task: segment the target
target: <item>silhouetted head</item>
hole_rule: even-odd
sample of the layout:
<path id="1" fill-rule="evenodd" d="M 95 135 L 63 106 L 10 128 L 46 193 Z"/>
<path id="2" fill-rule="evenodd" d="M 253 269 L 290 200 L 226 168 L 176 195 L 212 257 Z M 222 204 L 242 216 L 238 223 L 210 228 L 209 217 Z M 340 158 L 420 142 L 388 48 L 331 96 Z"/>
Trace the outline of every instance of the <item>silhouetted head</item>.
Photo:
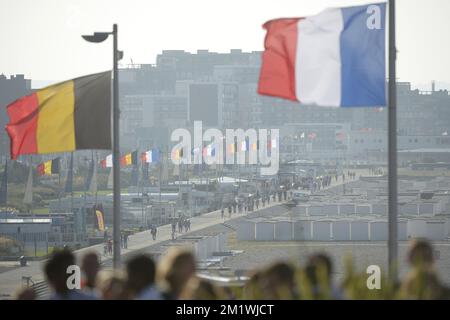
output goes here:
<path id="1" fill-rule="evenodd" d="M 15 300 L 36 300 L 36 293 L 33 289 L 29 287 L 25 287 L 18 290 L 15 295 Z"/>
<path id="2" fill-rule="evenodd" d="M 125 275 L 121 272 L 113 271 L 115 272 L 109 271 L 101 271 L 97 278 L 97 287 L 99 290 L 100 295 L 103 300 L 122 300 L 128 298 L 126 288 L 127 281 Z"/>
<path id="3" fill-rule="evenodd" d="M 410 247 L 408 255 L 408 260 L 411 266 L 416 267 L 428 267 L 432 266 L 434 262 L 433 251 L 432 245 L 426 240 L 422 239 L 417 239 L 412 241 Z"/>
<path id="4" fill-rule="evenodd" d="M 295 268 L 288 263 L 284 262 L 276 262 L 268 267 L 261 275 L 260 278 L 261 285 L 265 292 L 266 298 L 273 299 L 292 299 L 294 294 L 295 288 Z"/>
<path id="5" fill-rule="evenodd" d="M 180 294 L 180 300 L 217 300 L 221 298 L 221 295 L 218 288 L 209 281 L 195 277 L 191 277 L 184 287 Z"/>
<path id="6" fill-rule="evenodd" d="M 97 275 L 100 269 L 100 265 L 99 258 L 96 252 L 89 252 L 83 256 L 81 267 L 81 268 L 84 273 L 86 278 L 86 282 L 85 285 L 90 288 L 95 288 L 95 284 Z"/>
<path id="7" fill-rule="evenodd" d="M 328 255 L 321 253 L 315 254 L 310 256 L 307 262 L 305 269 L 306 276 L 312 286 L 316 286 L 319 285 L 319 281 L 323 281 L 330 285 L 331 280 L 331 276 L 333 269 L 332 262 Z"/>
<path id="8" fill-rule="evenodd" d="M 67 286 L 67 280 L 70 275 L 67 272 L 69 266 L 75 265 L 75 258 L 73 254 L 67 249 L 63 249 L 63 250 L 55 252 L 52 256 L 46 263 L 44 269 L 46 277 L 50 285 L 56 292 L 60 294 L 64 294 L 68 292 L 69 288 Z"/>
<path id="9" fill-rule="evenodd" d="M 128 279 L 127 284 L 128 289 L 135 295 L 139 294 L 143 290 L 149 286 L 153 285 L 155 281 L 155 264 L 152 258 L 147 255 L 141 254 L 132 258 L 128 261 L 126 266 L 127 274 Z"/>
<path id="10" fill-rule="evenodd" d="M 185 249 L 175 248 L 171 248 L 162 259 L 158 271 L 158 279 L 172 297 L 177 298 L 185 285 L 190 278 L 195 275 L 196 269 L 195 257 L 193 255 L 191 251 Z"/>

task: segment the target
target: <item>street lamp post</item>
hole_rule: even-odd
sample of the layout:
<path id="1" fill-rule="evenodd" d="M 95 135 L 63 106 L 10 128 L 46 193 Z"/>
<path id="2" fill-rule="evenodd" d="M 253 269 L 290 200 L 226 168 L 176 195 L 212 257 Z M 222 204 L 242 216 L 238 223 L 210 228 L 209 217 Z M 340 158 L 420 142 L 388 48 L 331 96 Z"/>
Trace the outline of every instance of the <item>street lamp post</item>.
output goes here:
<path id="1" fill-rule="evenodd" d="M 114 268 L 120 267 L 120 225 L 121 221 L 120 206 L 120 164 L 119 159 L 120 155 L 119 140 L 119 113 L 118 88 L 118 61 L 122 58 L 123 54 L 122 52 L 118 51 L 117 47 L 118 41 L 118 29 L 117 24 L 113 24 L 113 32 L 96 32 L 92 35 L 83 35 L 82 38 L 88 42 L 99 43 L 105 41 L 111 34 L 113 37 L 113 251 L 113 264 Z"/>

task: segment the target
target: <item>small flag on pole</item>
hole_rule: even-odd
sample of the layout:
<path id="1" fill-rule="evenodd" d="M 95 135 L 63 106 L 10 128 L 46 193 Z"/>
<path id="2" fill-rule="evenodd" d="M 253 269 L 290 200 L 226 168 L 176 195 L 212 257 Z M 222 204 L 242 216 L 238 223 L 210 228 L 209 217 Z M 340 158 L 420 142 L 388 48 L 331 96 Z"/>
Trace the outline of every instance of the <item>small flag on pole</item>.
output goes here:
<path id="1" fill-rule="evenodd" d="M 155 163 L 159 161 L 159 150 L 155 148 L 152 148 L 154 149 L 142 153 L 141 158 L 142 162 L 145 163 Z"/>
<path id="2" fill-rule="evenodd" d="M 108 155 L 105 159 L 101 160 L 101 165 L 103 169 L 107 168 L 111 168 L 113 166 L 112 155 L 111 153 L 110 155 Z"/>
<path id="3" fill-rule="evenodd" d="M 120 158 L 120 163 L 122 167 L 133 165 L 137 165 L 137 151 L 135 151 L 125 155 Z"/>
<path id="4" fill-rule="evenodd" d="M 38 165 L 37 167 L 37 171 L 39 176 L 55 174 L 59 174 L 60 172 L 60 159 L 58 156 L 58 158 L 44 162 Z"/>

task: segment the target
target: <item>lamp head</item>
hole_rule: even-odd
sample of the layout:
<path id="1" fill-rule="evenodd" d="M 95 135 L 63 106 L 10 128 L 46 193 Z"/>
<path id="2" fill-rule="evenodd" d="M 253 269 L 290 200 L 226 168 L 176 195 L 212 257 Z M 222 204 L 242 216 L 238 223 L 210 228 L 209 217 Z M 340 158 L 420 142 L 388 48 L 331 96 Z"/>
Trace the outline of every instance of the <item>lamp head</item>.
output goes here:
<path id="1" fill-rule="evenodd" d="M 82 38 L 85 40 L 89 42 L 98 43 L 105 41 L 108 37 L 110 33 L 104 32 L 96 32 L 92 35 L 82 35 Z"/>

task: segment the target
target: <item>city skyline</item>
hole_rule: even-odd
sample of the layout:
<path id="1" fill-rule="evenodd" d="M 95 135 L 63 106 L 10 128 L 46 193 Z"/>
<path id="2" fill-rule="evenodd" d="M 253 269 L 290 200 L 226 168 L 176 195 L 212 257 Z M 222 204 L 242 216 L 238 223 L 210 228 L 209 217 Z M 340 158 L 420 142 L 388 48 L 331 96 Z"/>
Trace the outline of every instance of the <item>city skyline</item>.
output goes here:
<path id="1" fill-rule="evenodd" d="M 279 17 L 302 16 L 315 14 L 326 8 L 356 5 L 371 2 L 359 0 L 325 0 L 303 3 L 288 0 L 278 1 L 259 1 L 257 8 L 254 2 L 230 2 L 217 11 L 217 2 L 195 1 L 186 3 L 177 0 L 144 2 L 136 0 L 123 5 L 108 6 L 109 2 L 99 1 L 92 3 L 81 1 L 69 1 L 61 2 L 49 0 L 39 2 L 24 0 L 9 3 L 4 0 L 0 2 L 0 21 L 3 46 L 9 49 L 0 52 L 0 72 L 6 74 L 25 74 L 26 78 L 47 83 L 60 81 L 81 75 L 111 69 L 110 57 L 111 43 L 93 45 L 83 41 L 79 35 L 97 31 L 108 31 L 114 22 L 119 23 L 119 48 L 124 51 L 123 64 L 136 63 L 155 63 L 157 55 L 164 50 L 185 50 L 192 53 L 199 49 L 208 49 L 215 52 L 226 52 L 238 48 L 244 51 L 263 51 L 264 33 L 262 25 L 265 21 Z M 445 30 L 446 20 L 445 14 L 450 8 L 450 2 L 443 0 L 425 2 L 415 1 L 398 1 L 397 18 L 398 75 L 399 81 L 408 81 L 423 90 L 430 87 L 432 79 L 437 81 L 437 89 L 449 89 L 450 77 L 445 71 L 450 68 L 447 57 L 450 53 L 450 46 L 441 41 L 440 31 Z M 53 18 L 49 20 L 42 19 L 42 13 Z M 439 11 L 433 10 L 439 6 Z M 32 85 L 36 88 L 42 85 Z"/>

